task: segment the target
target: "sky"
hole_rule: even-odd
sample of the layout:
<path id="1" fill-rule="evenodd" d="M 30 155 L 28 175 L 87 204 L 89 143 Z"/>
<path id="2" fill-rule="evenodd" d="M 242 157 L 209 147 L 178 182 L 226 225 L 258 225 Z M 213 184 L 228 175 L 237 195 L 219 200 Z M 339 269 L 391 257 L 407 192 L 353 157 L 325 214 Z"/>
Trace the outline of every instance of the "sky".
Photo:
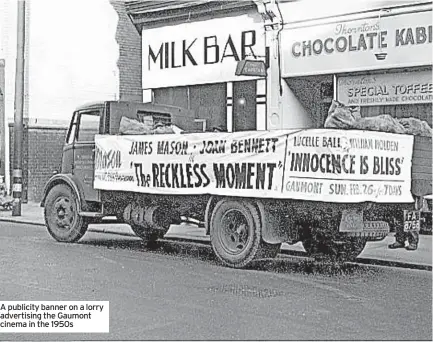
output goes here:
<path id="1" fill-rule="evenodd" d="M 27 52 L 26 57 L 28 75 L 26 81 L 26 99 L 28 99 L 25 115 L 32 119 L 58 121 L 68 121 L 75 107 L 87 102 L 114 99 L 118 98 L 118 69 L 116 64 L 118 56 L 118 46 L 115 40 L 115 35 L 118 17 L 108 0 L 32 0 L 27 2 L 28 11 L 27 20 Z M 0 0 L 0 58 L 6 59 L 6 116 L 9 122 L 14 117 L 14 89 L 16 46 L 16 20 L 17 4 L 16 0 Z"/>

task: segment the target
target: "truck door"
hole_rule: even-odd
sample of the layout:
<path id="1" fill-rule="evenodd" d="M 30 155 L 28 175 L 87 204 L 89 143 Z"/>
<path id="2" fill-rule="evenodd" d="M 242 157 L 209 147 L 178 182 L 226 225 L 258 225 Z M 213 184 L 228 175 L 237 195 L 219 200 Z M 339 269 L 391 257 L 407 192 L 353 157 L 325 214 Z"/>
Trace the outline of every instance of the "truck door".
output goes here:
<path id="1" fill-rule="evenodd" d="M 90 201 L 99 201 L 99 192 L 93 188 L 94 170 L 95 146 L 95 135 L 100 133 L 100 122 L 101 110 L 93 110 L 91 111 L 82 111 L 78 113 L 75 139 L 73 145 L 73 164 L 72 173 L 78 180 L 81 184 L 84 191 L 85 200 Z"/>
<path id="2" fill-rule="evenodd" d="M 68 132 L 66 137 L 65 144 L 63 148 L 62 159 L 61 169 L 61 173 L 70 174 L 72 173 L 73 159 L 73 148 L 75 140 L 76 133 L 77 127 L 78 113 L 74 112 Z"/>

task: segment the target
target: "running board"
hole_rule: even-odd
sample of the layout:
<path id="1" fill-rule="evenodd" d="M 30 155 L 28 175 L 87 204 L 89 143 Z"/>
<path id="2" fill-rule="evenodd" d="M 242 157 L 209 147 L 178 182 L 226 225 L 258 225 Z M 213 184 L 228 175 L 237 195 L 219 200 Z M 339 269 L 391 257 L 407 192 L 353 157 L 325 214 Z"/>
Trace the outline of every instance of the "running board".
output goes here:
<path id="1" fill-rule="evenodd" d="M 83 217 L 100 218 L 104 217 L 105 215 L 101 213 L 97 212 L 80 212 L 79 215 Z"/>

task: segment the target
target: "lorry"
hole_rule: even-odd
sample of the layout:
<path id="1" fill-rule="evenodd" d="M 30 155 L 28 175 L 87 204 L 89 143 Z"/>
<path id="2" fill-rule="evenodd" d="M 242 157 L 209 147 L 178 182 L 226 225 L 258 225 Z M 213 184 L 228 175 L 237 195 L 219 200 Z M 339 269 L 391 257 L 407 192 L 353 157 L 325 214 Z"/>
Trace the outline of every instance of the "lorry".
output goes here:
<path id="1" fill-rule="evenodd" d="M 404 223 L 407 227 L 419 225 L 417 213 L 424 196 L 431 194 L 431 139 L 391 133 L 325 129 L 309 129 L 239 132 L 184 132 L 176 134 L 152 134 L 120 135 L 119 129 L 123 117 L 141 123 L 150 118 L 156 123 L 184 128 L 190 117 L 185 109 L 148 103 L 106 101 L 82 106 L 74 111 L 63 149 L 61 170 L 48 180 L 42 198 L 46 227 L 53 238 L 62 242 L 77 242 L 85 233 L 89 224 L 104 223 L 104 218 L 115 217 L 117 223 L 128 223 L 136 235 L 149 243 L 163 237 L 171 225 L 193 220 L 204 227 L 210 238 L 212 249 L 222 263 L 230 267 L 243 268 L 258 259 L 276 257 L 283 243 L 294 244 L 301 241 L 309 256 L 340 261 L 354 260 L 363 250 L 367 242 L 383 239 L 388 235 L 390 226 Z"/>

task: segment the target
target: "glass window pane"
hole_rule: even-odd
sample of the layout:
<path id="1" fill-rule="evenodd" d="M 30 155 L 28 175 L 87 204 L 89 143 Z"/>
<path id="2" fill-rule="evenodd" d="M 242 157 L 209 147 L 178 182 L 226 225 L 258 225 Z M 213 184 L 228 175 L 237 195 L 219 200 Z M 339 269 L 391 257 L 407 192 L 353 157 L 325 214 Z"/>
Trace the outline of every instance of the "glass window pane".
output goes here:
<path id="1" fill-rule="evenodd" d="M 77 141 L 83 141 L 87 142 L 94 141 L 94 136 L 99 133 L 100 121 L 100 119 L 99 112 L 98 112 L 94 114 L 81 114 L 80 121 L 79 133 L 78 134 Z"/>

